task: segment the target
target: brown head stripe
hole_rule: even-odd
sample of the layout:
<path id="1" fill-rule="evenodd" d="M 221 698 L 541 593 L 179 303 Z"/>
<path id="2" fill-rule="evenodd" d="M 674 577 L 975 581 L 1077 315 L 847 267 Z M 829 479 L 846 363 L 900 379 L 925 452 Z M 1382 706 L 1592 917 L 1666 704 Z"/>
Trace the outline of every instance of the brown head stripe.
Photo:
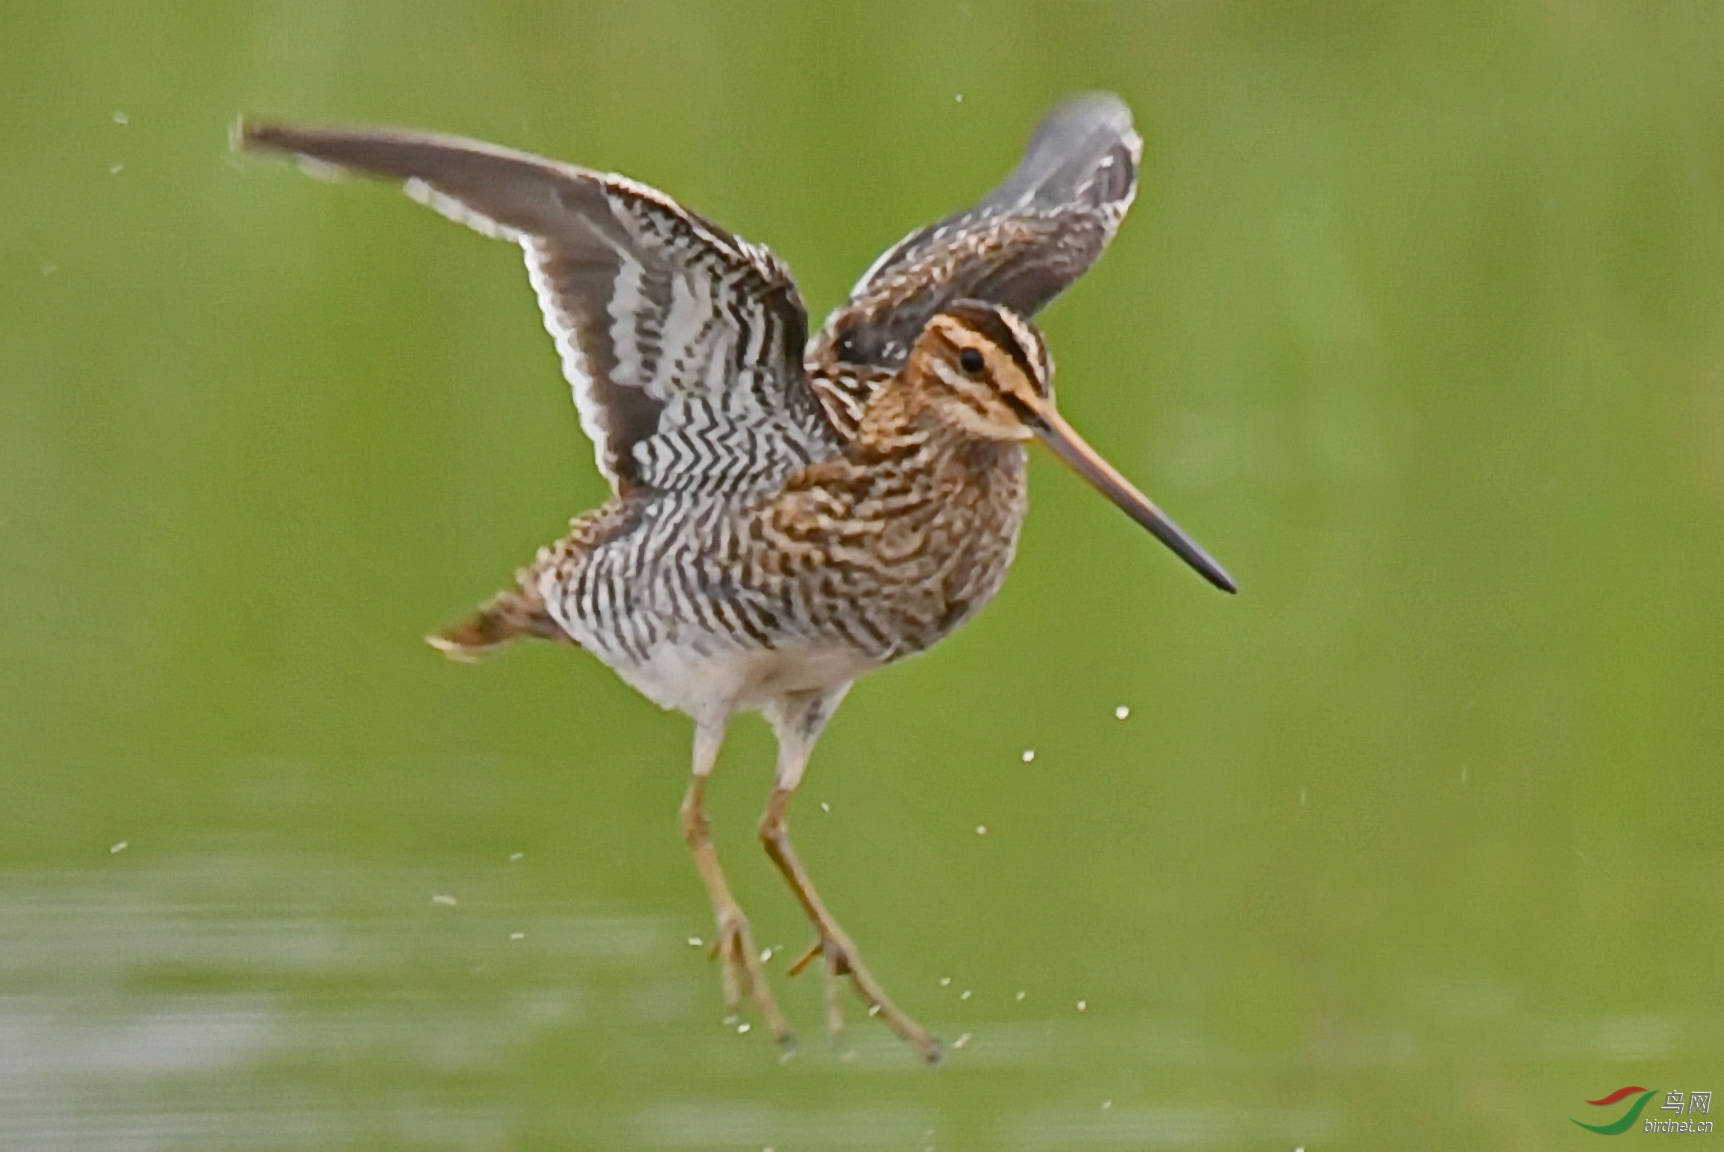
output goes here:
<path id="1" fill-rule="evenodd" d="M 1046 393 L 1045 369 L 1038 368 L 1029 351 L 1024 346 L 1013 326 L 1002 317 L 1000 309 L 993 305 L 971 301 L 960 301 L 948 307 L 945 311 L 961 320 L 1004 350 L 1040 393 Z"/>

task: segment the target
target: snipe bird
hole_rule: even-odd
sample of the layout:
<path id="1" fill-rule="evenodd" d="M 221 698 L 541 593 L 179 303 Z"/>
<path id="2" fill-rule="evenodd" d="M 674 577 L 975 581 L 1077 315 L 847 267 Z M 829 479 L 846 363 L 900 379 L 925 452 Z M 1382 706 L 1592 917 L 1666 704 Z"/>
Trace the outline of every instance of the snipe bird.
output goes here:
<path id="1" fill-rule="evenodd" d="M 745 709 L 763 712 L 778 740 L 775 780 L 757 833 L 814 928 L 815 943 L 789 970 L 823 965 L 829 1028 L 840 1034 L 840 978 L 847 977 L 866 1006 L 931 1063 L 940 1057 L 940 1043 L 890 1001 L 816 891 L 790 843 L 786 814 L 817 738 L 856 677 L 931 646 L 977 612 L 1001 587 L 1026 509 L 1026 442 L 1036 438 L 1217 587 L 1235 590 L 1224 570 L 1080 438 L 1055 410 L 1047 345 L 1028 319 L 1098 259 L 1133 199 L 1142 145 L 1123 102 L 1099 93 L 1067 100 L 1043 118 L 1012 174 L 976 205 L 914 232 L 882 254 L 811 341 L 797 284 L 779 258 L 636 181 L 467 140 L 402 131 L 240 123 L 236 144 L 403 182 L 410 196 L 487 235 L 520 243 L 543 316 L 613 499 L 583 516 L 472 617 L 429 639 L 452 658 L 473 658 L 523 636 L 571 643 L 594 653 L 647 698 L 694 720 L 692 779 L 680 812 L 683 834 L 715 910 L 724 999 L 733 1013 L 746 995 L 781 1045 L 791 1038 L 715 853 L 702 800 L 730 716 Z"/>

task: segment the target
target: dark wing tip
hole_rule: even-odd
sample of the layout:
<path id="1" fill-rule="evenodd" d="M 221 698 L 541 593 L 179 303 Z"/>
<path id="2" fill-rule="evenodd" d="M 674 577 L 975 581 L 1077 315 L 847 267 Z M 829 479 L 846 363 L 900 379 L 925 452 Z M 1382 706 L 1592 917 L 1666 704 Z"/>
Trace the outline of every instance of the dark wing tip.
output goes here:
<path id="1" fill-rule="evenodd" d="M 984 203 L 1004 206 L 1016 200 L 1051 207 L 1083 200 L 1101 204 L 1129 200 L 1134 190 L 1143 142 L 1134 128 L 1131 110 L 1118 96 L 1101 91 L 1072 96 L 1046 113 L 1034 129 L 1016 169 Z"/>
<path id="2" fill-rule="evenodd" d="M 422 143 L 466 143 L 390 128 L 354 128 L 310 125 L 276 121 L 255 121 L 241 115 L 230 131 L 230 142 L 236 151 L 274 153 L 365 167 L 363 157 L 347 155 L 381 147 L 385 148 Z"/>
<path id="3" fill-rule="evenodd" d="M 235 119 L 228 132 L 229 149 L 237 153 L 260 153 L 299 154 L 308 131 L 289 124 L 256 120 L 243 114 Z"/>
<path id="4" fill-rule="evenodd" d="M 1058 103 L 1045 114 L 1037 127 L 1035 135 L 1039 135 L 1044 131 L 1067 130 L 1080 127 L 1091 127 L 1108 129 L 1120 135 L 1134 134 L 1132 115 L 1129 107 L 1122 98 L 1112 92 L 1092 91 L 1076 94 Z"/>
<path id="5" fill-rule="evenodd" d="M 1129 106 L 1116 94 L 1105 92 L 1089 92 L 1074 96 L 1058 104 L 1046 113 L 1033 133 L 1027 150 L 1034 150 L 1036 143 L 1043 138 L 1061 142 L 1089 137 L 1122 141 L 1135 149 L 1141 144 Z"/>
<path id="6" fill-rule="evenodd" d="M 364 168 L 350 157 L 331 154 L 331 144 L 337 144 L 338 132 L 278 122 L 254 121 L 242 115 L 234 123 L 229 132 L 230 146 L 234 152 L 275 154 L 295 159 L 303 172 L 318 178 L 336 180 L 348 175 L 352 167 Z"/>
<path id="7" fill-rule="evenodd" d="M 241 115 L 230 128 L 229 143 L 234 152 L 274 154 L 293 158 L 304 173 L 321 179 L 339 180 L 358 170 L 400 180 L 410 174 L 377 167 L 362 143 L 367 137 L 384 141 L 390 132 L 347 131 L 249 119 Z"/>
<path id="8" fill-rule="evenodd" d="M 229 147 L 236 152 L 255 151 L 294 151 L 290 138 L 294 133 L 289 126 L 273 123 L 256 121 L 242 115 L 235 120 L 229 131 Z"/>
<path id="9" fill-rule="evenodd" d="M 1023 316 L 1032 316 L 1085 272 L 1107 247 L 1133 201 L 1143 146 L 1125 101 L 1108 92 L 1088 92 L 1066 98 L 1041 116 L 1011 173 L 978 203 L 909 234 L 882 254 L 854 285 L 849 301 L 829 315 L 812 359 L 896 368 L 928 318 L 954 299 L 972 297 L 1006 305 Z"/>

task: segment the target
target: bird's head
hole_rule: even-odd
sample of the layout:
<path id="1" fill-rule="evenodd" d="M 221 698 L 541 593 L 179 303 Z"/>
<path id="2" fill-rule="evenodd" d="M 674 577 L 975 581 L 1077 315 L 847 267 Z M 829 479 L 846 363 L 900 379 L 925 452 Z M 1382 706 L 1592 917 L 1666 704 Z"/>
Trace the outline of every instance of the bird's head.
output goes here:
<path id="1" fill-rule="evenodd" d="M 1051 382 L 1053 366 L 1041 333 L 1019 314 L 1002 307 L 963 300 L 930 319 L 909 356 L 909 373 L 918 380 L 934 412 L 945 422 L 980 440 L 1025 441 L 1036 435 L 1030 423 L 1034 405 L 1051 406 Z"/>
<path id="2" fill-rule="evenodd" d="M 1051 386 L 1053 366 L 1042 335 L 1026 318 L 1003 306 L 974 301 L 952 303 L 928 321 L 910 354 L 907 372 L 917 381 L 936 417 L 967 435 L 1000 443 L 1040 439 L 1066 464 L 1218 588 L 1233 593 L 1237 587 L 1224 569 L 1078 435 L 1056 410 Z"/>

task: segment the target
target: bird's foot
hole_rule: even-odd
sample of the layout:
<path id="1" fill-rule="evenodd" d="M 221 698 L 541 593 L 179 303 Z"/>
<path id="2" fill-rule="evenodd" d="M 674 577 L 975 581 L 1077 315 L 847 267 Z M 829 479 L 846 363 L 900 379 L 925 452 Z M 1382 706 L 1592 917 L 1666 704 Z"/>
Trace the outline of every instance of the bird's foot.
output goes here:
<path id="1" fill-rule="evenodd" d="M 733 1016 L 739 1012 L 743 994 L 752 999 L 775 1042 L 786 1057 L 795 1050 L 794 1038 L 767 985 L 760 958 L 752 942 L 746 917 L 738 910 L 726 910 L 718 914 L 718 934 L 711 948 L 711 955 L 720 963 L 723 992 L 727 1013 Z"/>
<path id="2" fill-rule="evenodd" d="M 840 978 L 847 977 L 866 1006 L 869 1015 L 880 1019 L 912 1047 L 926 1064 L 938 1064 L 943 1056 L 941 1043 L 912 1018 L 897 1008 L 861 962 L 855 947 L 837 927 L 820 925 L 816 942 L 788 970 L 794 977 L 817 959 L 824 960 L 825 995 L 828 1030 L 835 1044 L 842 1043 L 844 1024 L 840 1000 Z"/>

